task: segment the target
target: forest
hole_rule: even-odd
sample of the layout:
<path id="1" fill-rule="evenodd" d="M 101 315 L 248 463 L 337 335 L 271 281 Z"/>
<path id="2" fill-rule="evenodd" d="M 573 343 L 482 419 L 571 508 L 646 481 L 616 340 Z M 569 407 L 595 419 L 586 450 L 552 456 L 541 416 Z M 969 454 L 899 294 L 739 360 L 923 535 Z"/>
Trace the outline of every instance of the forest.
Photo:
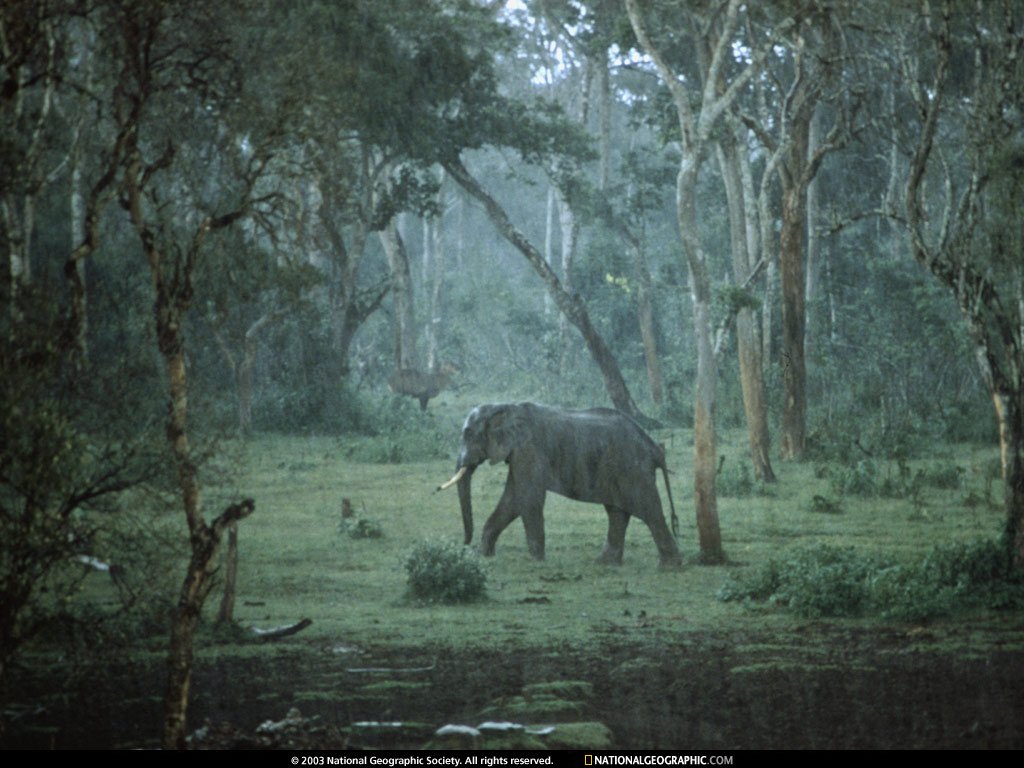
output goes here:
<path id="1" fill-rule="evenodd" d="M 1024 6 L 1017 0 L 293 0 L 4 0 L 0 12 L 0 740 L 4 748 L 679 748 L 1024 747 L 1024 120 Z"/>

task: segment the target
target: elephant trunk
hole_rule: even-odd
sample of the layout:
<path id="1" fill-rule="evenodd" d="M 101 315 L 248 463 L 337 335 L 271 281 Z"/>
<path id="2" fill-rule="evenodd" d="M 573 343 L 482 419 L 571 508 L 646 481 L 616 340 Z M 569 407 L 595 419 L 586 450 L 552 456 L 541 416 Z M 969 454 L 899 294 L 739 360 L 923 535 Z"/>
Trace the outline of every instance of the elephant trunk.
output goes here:
<path id="1" fill-rule="evenodd" d="M 471 492 L 471 477 L 476 467 L 461 467 L 463 471 L 458 481 L 458 492 L 464 528 L 464 542 L 467 546 L 471 543 L 473 535 L 473 526 Z"/>

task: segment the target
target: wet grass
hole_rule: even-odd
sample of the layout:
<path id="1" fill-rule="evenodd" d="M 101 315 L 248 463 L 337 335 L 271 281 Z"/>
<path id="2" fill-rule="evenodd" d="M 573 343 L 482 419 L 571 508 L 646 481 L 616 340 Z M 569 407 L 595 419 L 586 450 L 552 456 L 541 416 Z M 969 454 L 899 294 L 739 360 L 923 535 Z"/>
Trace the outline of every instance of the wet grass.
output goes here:
<path id="1" fill-rule="evenodd" d="M 475 718 L 495 702 L 561 705 L 592 684 L 595 696 L 574 718 L 599 719 L 610 725 L 620 743 L 652 746 L 684 744 L 829 745 L 827 723 L 802 741 L 764 731 L 745 735 L 746 707 L 784 681 L 794 702 L 786 727 L 810 718 L 823 705 L 800 698 L 806 686 L 849 685 L 850 695 L 871 702 L 891 674 L 905 681 L 906 691 L 892 701 L 893 712 L 910 702 L 948 696 L 948 710 L 960 718 L 957 687 L 988 669 L 979 691 L 995 690 L 992 713 L 1014 696 L 997 685 L 1024 653 L 1024 617 L 1020 612 L 975 610 L 923 623 L 861 618 L 806 619 L 771 603 L 721 602 L 719 592 L 726 580 L 754 572 L 789 550 L 816 544 L 848 546 L 896 560 L 918 558 L 934 546 L 996 536 L 1004 523 L 997 486 L 989 478 L 994 449 L 950 445 L 901 467 L 895 462 L 877 462 L 876 479 L 923 477 L 911 494 L 835 494 L 834 474 L 848 469 L 833 463 L 776 464 L 779 484 L 718 499 L 727 566 L 699 567 L 690 468 L 692 437 L 685 429 L 655 433 L 666 444 L 686 564 L 678 571 L 661 571 L 652 538 L 643 524 L 630 524 L 622 567 L 596 565 L 608 524 L 603 508 L 549 495 L 546 508 L 547 560 L 530 560 L 521 523 L 514 522 L 499 539 L 495 558 L 486 558 L 487 598 L 467 605 L 421 604 L 408 595 L 404 560 L 423 541 L 459 542 L 463 538 L 456 491 L 434 492 L 452 472 L 462 408 L 454 405 L 435 418 L 451 444 L 437 447 L 437 458 L 397 464 L 359 462 L 352 457 L 368 453 L 353 441 L 326 437 L 259 436 L 227 447 L 226 481 L 206 486 L 209 511 L 243 495 L 256 499 L 256 513 L 240 525 L 236 622 L 243 632 L 203 631 L 197 647 L 196 716 L 255 724 L 295 706 L 343 726 L 360 719 L 422 718 L 433 712 Z M 147 744 L 157 730 L 165 635 L 153 635 L 140 644 L 130 688 L 150 703 L 124 715 L 141 721 L 109 728 L 120 744 Z M 475 473 L 473 485 L 477 532 L 503 492 L 507 468 L 484 465 Z M 709 691 L 736 722 L 683 721 L 690 700 Z M 300 634 L 272 643 L 245 641 L 247 627 L 274 628 L 308 618 L 314 623 Z M 725 432 L 719 446 L 728 467 L 744 460 L 745 434 Z M 341 518 L 343 498 L 381 537 L 357 537 Z M 992 745 L 1020 744 L 1018 727 L 993 715 Z M 922 670 L 951 681 L 949 691 L 918 691 Z M 109 600 L 109 582 L 96 574 L 81 600 Z M 123 693 L 123 681 L 100 669 L 101 687 L 90 681 L 85 696 L 101 696 L 103 684 Z M 27 661 L 45 678 L 48 650 Z M 941 731 L 921 744 L 961 744 Z M 823 514 L 814 497 L 832 499 L 839 511 Z M 864 734 L 878 734 L 875 721 L 865 715 Z M 220 597 L 215 590 L 206 607 L 211 619 Z M 911 744 L 895 731 L 889 745 Z"/>
<path id="2" fill-rule="evenodd" d="M 420 605 L 408 597 L 403 559 L 421 541 L 461 541 L 462 531 L 455 490 L 437 493 L 434 488 L 450 475 L 454 459 L 397 464 L 367 464 L 348 460 L 346 442 L 331 438 L 256 437 L 241 448 L 242 472 L 237 486 L 257 500 L 257 513 L 241 527 L 237 620 L 244 625 L 271 626 L 309 618 L 315 623 L 304 635 L 357 644 L 430 645 L 445 647 L 571 644 L 582 647 L 612 637 L 661 638 L 710 631 L 782 628 L 799 622 L 784 611 L 720 603 L 715 596 L 727 577 L 758 567 L 789 548 L 819 543 L 852 546 L 898 559 L 916 557 L 935 545 L 997 535 L 1003 515 L 982 474 L 994 452 L 968 446 L 949 448 L 947 457 L 910 462 L 910 471 L 933 471 L 935 465 L 963 467 L 955 488 L 924 485 L 910 498 L 843 495 L 840 514 L 815 513 L 813 497 L 835 495 L 830 478 L 814 463 L 778 465 L 779 483 L 763 492 L 718 501 L 728 567 L 708 568 L 693 564 L 698 553 L 689 474 L 690 434 L 676 430 L 657 434 L 667 446 L 681 528 L 680 545 L 689 563 L 677 572 L 658 571 L 656 550 L 645 526 L 634 521 L 627 534 L 625 563 L 616 569 L 595 564 L 607 529 L 603 508 L 550 495 L 546 506 L 547 560 L 539 564 L 528 557 L 522 526 L 514 522 L 499 540 L 496 557 L 486 559 L 487 600 L 466 606 Z M 473 489 L 478 532 L 504 488 L 506 468 L 483 465 L 475 475 Z M 372 523 L 383 535 L 378 538 L 353 538 L 341 525 L 342 498 L 349 498 L 357 516 Z M 721 445 L 727 463 L 742 461 L 743 434 L 727 434 Z M 880 463 L 881 472 L 898 473 L 897 464 Z M 963 504 L 971 496 L 986 503 Z"/>

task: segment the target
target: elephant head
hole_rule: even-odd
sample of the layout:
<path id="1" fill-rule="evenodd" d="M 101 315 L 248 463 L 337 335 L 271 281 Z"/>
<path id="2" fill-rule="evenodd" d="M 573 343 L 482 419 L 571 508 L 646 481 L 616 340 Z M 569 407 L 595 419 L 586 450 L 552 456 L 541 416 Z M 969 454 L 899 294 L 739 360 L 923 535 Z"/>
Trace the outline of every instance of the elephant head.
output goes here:
<path id="1" fill-rule="evenodd" d="M 467 545 L 472 542 L 473 530 L 471 487 L 471 476 L 475 469 L 486 460 L 494 464 L 508 461 L 512 451 L 525 440 L 526 424 L 515 405 L 480 405 L 470 412 L 463 426 L 459 454 L 456 465 L 456 473 L 450 480 L 441 486 L 440 490 L 446 489 L 457 483 L 465 535 L 464 540 Z"/>

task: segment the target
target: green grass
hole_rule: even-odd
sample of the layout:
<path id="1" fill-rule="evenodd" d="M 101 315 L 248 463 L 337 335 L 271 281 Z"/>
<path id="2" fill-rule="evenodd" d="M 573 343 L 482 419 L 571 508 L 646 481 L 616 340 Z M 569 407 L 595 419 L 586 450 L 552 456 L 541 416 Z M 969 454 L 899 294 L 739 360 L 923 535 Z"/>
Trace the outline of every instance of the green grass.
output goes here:
<path id="1" fill-rule="evenodd" d="M 801 621 L 785 610 L 752 608 L 721 602 L 715 597 L 727 578 L 751 572 L 789 548 L 824 543 L 883 554 L 898 561 L 921 555 L 934 546 L 996 535 L 1004 522 L 997 502 L 964 506 L 966 495 L 987 493 L 981 467 L 990 461 L 994 451 L 967 447 L 950 448 L 963 472 L 957 489 L 925 484 L 914 498 L 842 496 L 842 515 L 813 513 L 813 497 L 834 494 L 829 477 L 818 477 L 813 464 L 778 464 L 779 483 L 771 493 L 719 498 L 721 529 L 730 567 L 702 567 L 692 564 L 698 554 L 690 472 L 691 436 L 683 430 L 658 434 L 667 445 L 681 530 L 680 546 L 690 563 L 678 572 L 659 572 L 655 547 L 645 526 L 635 521 L 629 527 L 624 566 L 611 568 L 595 564 L 607 530 L 604 509 L 550 495 L 546 506 L 547 560 L 539 564 L 528 557 L 522 526 L 515 521 L 499 539 L 496 557 L 486 559 L 487 599 L 469 605 L 422 605 L 408 598 L 404 560 L 423 541 L 460 542 L 462 529 L 455 489 L 439 493 L 433 490 L 452 473 L 453 459 L 399 464 L 358 463 L 346 458 L 346 443 L 335 438 L 256 437 L 239 449 L 242 471 L 231 491 L 255 497 L 256 513 L 241 525 L 236 619 L 243 625 L 274 626 L 309 617 L 315 624 L 300 637 L 367 646 L 400 646 L 593 645 L 624 638 L 679 640 L 694 632 L 786 629 Z M 484 465 L 473 478 L 476 531 L 497 503 L 505 482 L 506 467 Z M 381 538 L 352 538 L 339 529 L 342 497 L 350 498 L 357 516 L 371 520 L 380 528 Z M 730 463 L 743 461 L 744 435 L 729 433 L 720 444 Z M 458 423 L 452 415 L 452 454 Z M 868 625 L 878 619 L 843 620 Z M 227 489 L 210 495 L 230 497 Z"/>

